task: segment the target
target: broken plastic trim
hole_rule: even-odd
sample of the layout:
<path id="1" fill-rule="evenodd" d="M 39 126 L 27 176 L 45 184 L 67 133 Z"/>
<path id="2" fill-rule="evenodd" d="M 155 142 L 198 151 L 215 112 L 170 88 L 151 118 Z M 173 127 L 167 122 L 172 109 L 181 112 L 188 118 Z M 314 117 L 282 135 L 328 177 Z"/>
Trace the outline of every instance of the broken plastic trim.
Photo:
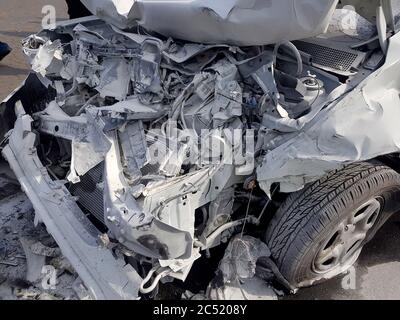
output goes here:
<path id="1" fill-rule="evenodd" d="M 58 181 L 52 181 L 39 159 L 35 147 L 36 134 L 32 132 L 31 127 L 33 119 L 28 115 L 20 114 L 17 119 L 15 126 L 2 153 L 7 160 L 18 179 L 22 188 L 32 203 L 39 220 L 45 223 L 47 229 L 57 242 L 63 253 L 71 263 L 80 276 L 94 298 L 102 300 L 125 299 L 129 300 L 138 298 L 139 287 L 142 280 L 135 270 L 121 258 L 116 258 L 108 248 L 102 247 L 99 243 L 100 233 L 92 226 L 62 183 Z"/>

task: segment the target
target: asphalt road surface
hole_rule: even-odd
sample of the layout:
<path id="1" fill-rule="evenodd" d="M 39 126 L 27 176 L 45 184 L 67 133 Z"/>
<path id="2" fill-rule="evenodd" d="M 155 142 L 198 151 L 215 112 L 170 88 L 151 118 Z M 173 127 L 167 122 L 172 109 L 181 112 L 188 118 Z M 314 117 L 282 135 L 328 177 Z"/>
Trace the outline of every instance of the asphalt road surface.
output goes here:
<path id="1" fill-rule="evenodd" d="M 0 100 L 2 100 L 23 81 L 29 72 L 30 68 L 21 49 L 21 40 L 33 33 L 38 32 L 41 28 L 42 16 L 42 7 L 51 4 L 56 8 L 57 16 L 59 20 L 65 20 L 67 17 L 67 8 L 64 0 L 60 0 L 0 0 L 0 41 L 8 43 L 13 50 L 10 55 L 0 62 Z"/>
<path id="2" fill-rule="evenodd" d="M 354 272 L 346 276 L 345 282 L 341 279 L 336 279 L 315 287 L 301 290 L 296 296 L 285 298 L 289 299 L 400 299 L 400 214 L 387 223 L 371 243 L 367 245 L 356 265 Z M 0 0 L 0 41 L 6 42 L 13 48 L 13 52 L 0 63 L 0 100 L 4 99 L 26 76 L 29 71 L 29 67 L 20 48 L 21 40 L 30 34 L 37 31 L 41 28 L 42 12 L 42 6 L 50 4 L 54 5 L 57 11 L 58 20 L 65 20 L 67 16 L 65 3 L 61 0 L 17 0 Z"/>

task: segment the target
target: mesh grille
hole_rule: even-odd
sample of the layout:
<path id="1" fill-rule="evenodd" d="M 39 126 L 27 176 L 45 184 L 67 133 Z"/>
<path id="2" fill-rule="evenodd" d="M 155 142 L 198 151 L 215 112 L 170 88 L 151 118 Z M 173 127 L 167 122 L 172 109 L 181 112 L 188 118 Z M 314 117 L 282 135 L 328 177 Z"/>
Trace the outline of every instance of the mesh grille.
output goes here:
<path id="1" fill-rule="evenodd" d="M 355 52 L 350 52 L 337 49 L 329 47 L 322 46 L 317 44 L 309 43 L 301 41 L 297 41 L 296 46 L 299 50 L 311 55 L 313 59 L 314 64 L 342 71 L 349 71 L 353 66 L 357 60 L 359 55 Z"/>
<path id="2" fill-rule="evenodd" d="M 81 182 L 71 186 L 70 191 L 73 195 L 79 197 L 78 203 L 87 210 L 100 221 L 104 224 L 104 205 L 103 203 L 104 199 L 103 195 L 103 191 L 98 189 L 97 184 L 103 181 L 103 177 L 104 163 L 101 163 L 91 170 L 86 174 L 80 178 Z"/>

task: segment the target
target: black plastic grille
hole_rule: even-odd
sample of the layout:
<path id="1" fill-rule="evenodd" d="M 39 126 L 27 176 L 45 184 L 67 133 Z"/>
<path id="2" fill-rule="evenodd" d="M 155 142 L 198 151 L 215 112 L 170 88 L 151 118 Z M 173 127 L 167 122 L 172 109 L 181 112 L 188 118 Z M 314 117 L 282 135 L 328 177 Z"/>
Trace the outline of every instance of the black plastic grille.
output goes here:
<path id="1" fill-rule="evenodd" d="M 355 53 L 349 52 L 333 48 L 322 46 L 317 44 L 309 43 L 301 41 L 297 41 L 296 46 L 299 50 L 311 55 L 314 64 L 342 71 L 349 71 L 359 56 Z"/>
<path id="2" fill-rule="evenodd" d="M 104 224 L 104 200 L 103 191 L 98 188 L 98 183 L 103 182 L 103 177 L 104 163 L 101 163 L 80 178 L 81 182 L 78 183 L 71 186 L 70 189 L 71 194 L 79 198 L 78 202 L 81 206 L 87 210 L 98 220 Z"/>

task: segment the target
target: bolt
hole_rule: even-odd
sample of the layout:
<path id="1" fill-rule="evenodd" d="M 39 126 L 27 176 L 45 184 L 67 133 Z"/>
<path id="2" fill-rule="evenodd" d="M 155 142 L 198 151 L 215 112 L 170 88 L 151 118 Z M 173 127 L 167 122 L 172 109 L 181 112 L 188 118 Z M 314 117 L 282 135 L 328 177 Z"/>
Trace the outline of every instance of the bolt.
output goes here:
<path id="1" fill-rule="evenodd" d="M 218 223 L 222 223 L 225 222 L 226 217 L 225 216 L 221 216 L 217 219 Z"/>
<path id="2" fill-rule="evenodd" d="M 108 221 L 117 225 L 118 223 L 118 219 L 114 216 L 108 216 L 107 219 Z"/>

